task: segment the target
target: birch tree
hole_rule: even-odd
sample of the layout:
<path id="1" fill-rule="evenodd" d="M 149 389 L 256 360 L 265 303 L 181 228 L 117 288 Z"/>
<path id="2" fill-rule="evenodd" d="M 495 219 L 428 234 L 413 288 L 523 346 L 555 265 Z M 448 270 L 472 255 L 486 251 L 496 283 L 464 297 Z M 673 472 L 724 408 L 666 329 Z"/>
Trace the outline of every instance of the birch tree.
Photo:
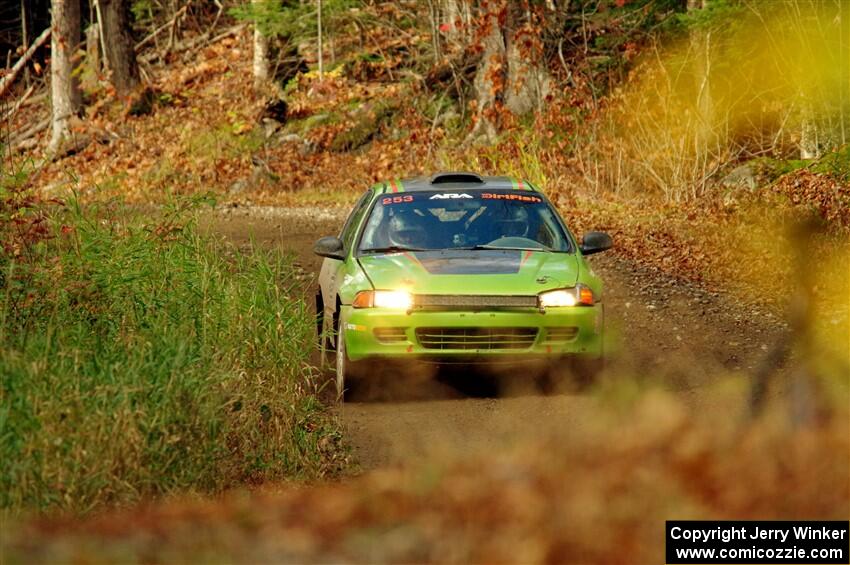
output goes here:
<path id="1" fill-rule="evenodd" d="M 815 159 L 820 157 L 818 134 L 818 129 L 814 111 L 810 102 L 804 98 L 801 104 L 801 124 L 799 148 L 801 159 Z"/>
<path id="2" fill-rule="evenodd" d="M 252 5 L 255 9 L 254 16 L 253 59 L 253 64 L 254 86 L 256 90 L 260 90 L 268 82 L 270 65 L 269 60 L 269 42 L 267 37 L 258 21 L 264 12 L 262 8 L 266 0 L 252 0 Z"/>
<path id="3" fill-rule="evenodd" d="M 322 0 L 317 0 L 317 41 L 318 63 L 318 71 L 319 79 L 322 80 L 324 71 L 323 58 L 323 37 L 322 14 Z"/>
<path id="4" fill-rule="evenodd" d="M 697 134 L 703 151 L 713 135 L 714 105 L 711 93 L 711 29 L 693 29 L 690 35 L 690 40 L 694 58 L 694 73 L 696 81 L 697 95 L 696 105 L 699 122 L 697 126 Z M 690 14 L 700 10 L 707 10 L 711 0 L 688 0 L 687 9 Z"/>
<path id="5" fill-rule="evenodd" d="M 51 54 L 52 135 L 48 148 L 49 153 L 55 154 L 70 136 L 70 125 L 72 117 L 80 111 L 81 97 L 79 86 L 73 72 L 74 68 L 74 53 L 80 41 L 80 0 L 53 0 L 51 18 L 52 25 Z"/>

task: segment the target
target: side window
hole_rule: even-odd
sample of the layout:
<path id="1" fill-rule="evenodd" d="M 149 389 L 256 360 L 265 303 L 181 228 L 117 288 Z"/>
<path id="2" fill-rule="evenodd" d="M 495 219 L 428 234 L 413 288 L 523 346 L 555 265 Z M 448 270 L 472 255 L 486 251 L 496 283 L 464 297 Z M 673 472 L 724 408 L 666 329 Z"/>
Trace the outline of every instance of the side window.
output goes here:
<path id="1" fill-rule="evenodd" d="M 370 190 L 361 196 L 347 220 L 340 236 L 346 250 L 349 249 L 356 234 L 357 228 L 363 216 L 366 211 L 371 200 L 372 191 Z"/>

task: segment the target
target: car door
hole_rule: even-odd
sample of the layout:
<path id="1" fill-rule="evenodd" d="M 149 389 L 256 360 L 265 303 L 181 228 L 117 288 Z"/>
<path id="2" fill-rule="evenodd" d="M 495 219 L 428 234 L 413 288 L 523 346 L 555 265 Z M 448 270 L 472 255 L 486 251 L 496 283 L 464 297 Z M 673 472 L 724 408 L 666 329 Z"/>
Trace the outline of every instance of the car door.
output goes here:
<path id="1" fill-rule="evenodd" d="M 346 268 L 344 261 L 327 258 L 323 261 L 319 279 L 324 308 L 325 318 L 329 320 L 334 316 L 339 288 L 343 281 Z M 360 197 L 346 221 L 339 236 L 343 243 L 346 258 L 356 242 L 356 236 L 364 215 L 368 209 L 372 199 L 373 191 L 370 189 Z"/>

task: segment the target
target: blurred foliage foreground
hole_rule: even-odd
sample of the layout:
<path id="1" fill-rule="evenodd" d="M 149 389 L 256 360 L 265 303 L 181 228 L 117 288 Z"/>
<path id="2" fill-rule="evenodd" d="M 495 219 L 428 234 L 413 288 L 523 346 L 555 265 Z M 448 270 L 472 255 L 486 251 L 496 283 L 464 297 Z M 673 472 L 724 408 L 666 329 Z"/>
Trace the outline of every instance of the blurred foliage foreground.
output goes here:
<path id="1" fill-rule="evenodd" d="M 307 360 L 313 325 L 287 258 L 258 248 L 242 254 L 197 233 L 190 201 L 145 218 L 117 204 L 85 208 L 42 200 L 16 187 L 16 178 L 8 176 L 0 194 L 0 509 L 12 511 L 56 509 L 83 511 L 105 503 L 121 503 L 176 490 L 210 492 L 231 486 L 269 479 L 318 477 L 334 470 L 338 432 L 315 397 L 314 372 Z"/>
<path id="2" fill-rule="evenodd" d="M 360 562 L 663 563 L 665 519 L 845 519 L 848 512 L 848 440 L 846 411 L 814 426 L 794 429 L 780 412 L 770 412 L 753 425 L 740 425 L 736 386 L 728 382 L 712 397 L 713 409 L 699 416 L 671 395 L 657 391 L 636 395 L 599 396 L 597 416 L 570 430 L 550 430 L 550 437 L 479 459 L 433 461 L 423 466 L 376 471 L 352 481 L 313 488 L 233 493 L 220 500 L 171 502 L 87 519 L 53 519 L 27 525 L 8 549 L 12 562 L 149 562 L 186 563 L 207 562 Z"/>

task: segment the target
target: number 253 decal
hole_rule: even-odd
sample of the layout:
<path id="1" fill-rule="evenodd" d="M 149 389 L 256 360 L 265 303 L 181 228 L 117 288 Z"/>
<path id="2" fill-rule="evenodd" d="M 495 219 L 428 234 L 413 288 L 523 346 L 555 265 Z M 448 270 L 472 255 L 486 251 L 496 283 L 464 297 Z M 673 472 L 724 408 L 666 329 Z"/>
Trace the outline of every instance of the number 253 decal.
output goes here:
<path id="1" fill-rule="evenodd" d="M 413 195 L 405 195 L 403 196 L 386 197 L 381 200 L 382 205 L 386 205 L 395 204 L 406 202 L 413 202 Z"/>

